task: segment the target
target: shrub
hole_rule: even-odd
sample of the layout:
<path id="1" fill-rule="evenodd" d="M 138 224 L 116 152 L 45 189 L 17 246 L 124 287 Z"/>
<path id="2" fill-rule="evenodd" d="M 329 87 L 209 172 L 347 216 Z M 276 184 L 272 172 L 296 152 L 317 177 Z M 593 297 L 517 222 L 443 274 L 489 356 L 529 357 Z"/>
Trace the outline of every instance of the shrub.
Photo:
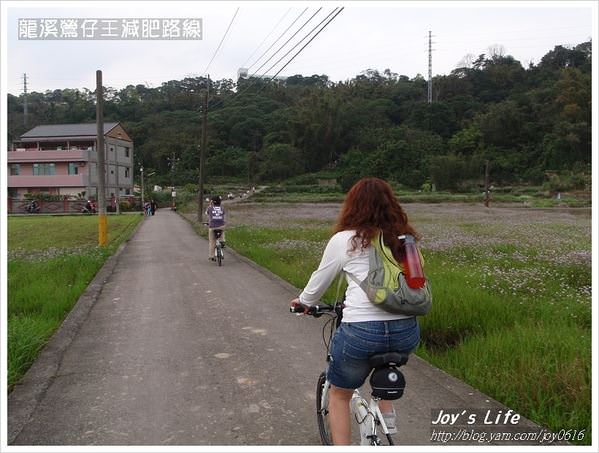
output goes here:
<path id="1" fill-rule="evenodd" d="M 152 199 L 156 202 L 158 207 L 167 207 L 171 205 L 172 195 L 170 190 L 167 190 L 159 192 L 152 192 L 146 196 L 145 201 L 151 201 Z"/>
<path id="2" fill-rule="evenodd" d="M 429 170 L 433 181 L 439 190 L 455 190 L 462 186 L 472 187 L 472 182 L 468 183 L 481 174 L 481 159 L 476 157 L 465 157 L 461 155 L 449 155 L 434 156 L 430 158 L 429 165 Z"/>
<path id="3" fill-rule="evenodd" d="M 556 172 L 547 172 L 547 180 L 543 185 L 543 189 L 555 192 L 579 189 L 586 189 L 590 188 L 591 182 L 591 175 L 586 173 L 562 172 L 558 173 Z"/>
<path id="4" fill-rule="evenodd" d="M 128 200 L 124 200 L 119 202 L 120 211 L 122 212 L 126 212 L 134 210 L 133 209 L 133 205 Z"/>
<path id="5" fill-rule="evenodd" d="M 50 194 L 44 193 L 26 193 L 23 197 L 27 200 L 50 201 L 61 201 L 65 199 L 65 195 Z"/>

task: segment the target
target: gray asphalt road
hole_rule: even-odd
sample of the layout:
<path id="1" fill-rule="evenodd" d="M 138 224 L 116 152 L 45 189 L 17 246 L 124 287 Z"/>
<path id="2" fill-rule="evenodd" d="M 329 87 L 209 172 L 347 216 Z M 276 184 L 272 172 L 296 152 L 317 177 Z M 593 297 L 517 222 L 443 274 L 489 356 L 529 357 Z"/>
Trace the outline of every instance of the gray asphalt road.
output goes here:
<path id="1" fill-rule="evenodd" d="M 321 338 L 322 319 L 296 317 L 288 313 L 288 301 L 297 294 L 282 282 L 228 252 L 222 269 L 207 260 L 207 242 L 196 235 L 189 224 L 175 213 L 162 209 L 156 216 L 146 219 L 123 252 L 83 325 L 63 355 L 57 372 L 13 443 L 21 445 L 319 445 L 315 417 L 315 381 L 324 364 L 324 351 Z M 397 403 L 401 444 L 430 444 L 431 416 L 440 408 L 498 408 L 497 404 L 480 393 L 414 357 L 405 369 L 408 387 L 405 397 Z M 17 395 L 8 409 L 18 406 Z"/>

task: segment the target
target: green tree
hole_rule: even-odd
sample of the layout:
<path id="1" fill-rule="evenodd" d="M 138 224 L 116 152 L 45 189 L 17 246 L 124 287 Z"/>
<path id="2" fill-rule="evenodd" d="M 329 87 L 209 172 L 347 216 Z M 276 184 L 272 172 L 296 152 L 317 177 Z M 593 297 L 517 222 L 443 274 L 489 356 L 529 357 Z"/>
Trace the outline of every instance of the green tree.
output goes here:
<path id="1" fill-rule="evenodd" d="M 213 176 L 230 176 L 248 178 L 249 153 L 245 150 L 237 147 L 229 147 L 227 148 L 218 150 L 212 154 L 206 161 L 206 174 Z"/>
<path id="2" fill-rule="evenodd" d="M 264 148 L 260 155 L 259 170 L 259 176 L 261 180 L 272 181 L 285 179 L 305 173 L 303 164 L 301 151 L 288 144 L 275 143 Z"/>

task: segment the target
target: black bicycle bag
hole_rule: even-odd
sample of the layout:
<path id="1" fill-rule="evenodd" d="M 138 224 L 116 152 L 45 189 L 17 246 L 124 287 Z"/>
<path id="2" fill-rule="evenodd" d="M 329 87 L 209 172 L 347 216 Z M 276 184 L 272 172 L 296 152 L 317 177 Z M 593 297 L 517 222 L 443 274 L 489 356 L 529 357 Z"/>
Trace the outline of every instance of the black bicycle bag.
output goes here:
<path id="1" fill-rule="evenodd" d="M 390 365 L 386 365 L 375 368 L 370 377 L 370 383 L 372 390 L 372 397 L 379 398 L 385 400 L 393 400 L 401 398 L 403 395 L 406 383 L 404 375 L 396 366 Z"/>

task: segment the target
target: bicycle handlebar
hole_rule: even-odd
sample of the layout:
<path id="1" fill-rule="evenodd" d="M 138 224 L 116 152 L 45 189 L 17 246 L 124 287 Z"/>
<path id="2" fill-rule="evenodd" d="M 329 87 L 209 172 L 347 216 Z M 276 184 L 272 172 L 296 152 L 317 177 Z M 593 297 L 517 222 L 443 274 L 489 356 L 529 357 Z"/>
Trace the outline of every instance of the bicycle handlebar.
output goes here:
<path id="1" fill-rule="evenodd" d="M 333 311 L 334 307 L 330 305 L 324 304 L 317 304 L 309 306 L 299 305 L 290 306 L 290 313 L 302 313 L 316 317 L 320 317 L 324 313 Z M 307 306 L 307 311 L 304 310 Z"/>

